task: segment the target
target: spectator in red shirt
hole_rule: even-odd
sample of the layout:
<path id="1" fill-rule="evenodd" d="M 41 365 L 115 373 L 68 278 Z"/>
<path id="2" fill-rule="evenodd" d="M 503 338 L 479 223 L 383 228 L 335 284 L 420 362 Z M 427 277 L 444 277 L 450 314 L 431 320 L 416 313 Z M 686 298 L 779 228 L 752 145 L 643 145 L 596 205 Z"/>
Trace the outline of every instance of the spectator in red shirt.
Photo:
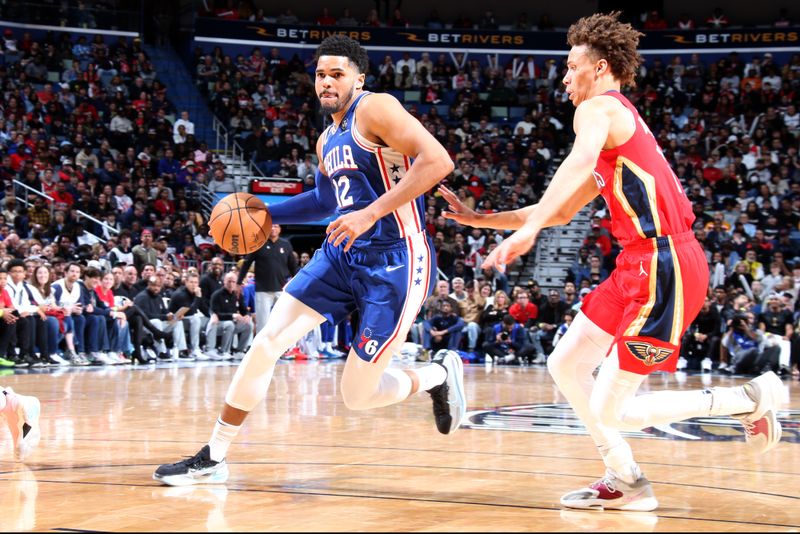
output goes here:
<path id="1" fill-rule="evenodd" d="M 652 10 L 648 15 L 646 20 L 644 24 L 644 29 L 651 30 L 660 30 L 668 28 L 667 21 L 661 17 L 660 13 L 656 10 Z"/>
<path id="2" fill-rule="evenodd" d="M 716 160 L 713 156 L 710 156 L 707 161 L 703 169 L 703 177 L 707 183 L 712 184 L 722 179 L 723 179 L 723 174 L 721 169 L 715 166 Z"/>
<path id="3" fill-rule="evenodd" d="M 58 181 L 56 186 L 56 190 L 50 195 L 53 197 L 54 209 L 57 210 L 63 210 L 68 212 L 75 201 L 73 195 L 66 190 L 66 182 L 62 181 Z"/>
<path id="4" fill-rule="evenodd" d="M 315 22 L 317 25 L 324 26 L 333 25 L 336 23 L 336 19 L 330 15 L 328 7 L 323 7 L 322 15 L 316 18 Z"/>
<path id="5" fill-rule="evenodd" d="M 612 245 L 610 237 L 603 229 L 601 225 L 597 224 L 593 224 L 590 236 L 594 236 L 594 243 L 599 248 L 604 258 L 611 254 Z M 590 244 L 588 237 L 583 244 L 585 246 Z"/>
<path id="6" fill-rule="evenodd" d="M 509 314 L 514 318 L 517 323 L 527 327 L 535 323 L 538 317 L 538 307 L 530 301 L 529 293 L 526 291 L 522 291 L 517 294 L 516 302 L 509 307 Z"/>
<path id="7" fill-rule="evenodd" d="M 175 214 L 175 205 L 174 201 L 170 199 L 170 191 L 163 187 L 159 192 L 157 200 L 154 203 L 154 209 L 164 218 Z"/>

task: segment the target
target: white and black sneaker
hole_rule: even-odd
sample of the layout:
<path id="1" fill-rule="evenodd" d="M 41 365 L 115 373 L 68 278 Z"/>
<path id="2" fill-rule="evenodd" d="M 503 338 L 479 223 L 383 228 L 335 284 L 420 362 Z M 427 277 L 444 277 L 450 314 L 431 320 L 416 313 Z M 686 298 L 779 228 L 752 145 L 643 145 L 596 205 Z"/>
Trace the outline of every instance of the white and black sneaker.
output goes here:
<path id="1" fill-rule="evenodd" d="M 463 364 L 459 355 L 454 350 L 438 351 L 431 363 L 443 366 L 447 374 L 445 382 L 428 390 L 433 402 L 433 411 L 438 431 L 443 434 L 449 434 L 458 429 L 466 414 L 466 401 L 463 380 Z"/>
<path id="2" fill-rule="evenodd" d="M 184 486 L 198 484 L 221 484 L 227 482 L 229 471 L 225 460 L 217 462 L 210 459 L 210 445 L 206 445 L 194 456 L 172 464 L 164 464 L 158 467 L 153 475 L 153 479 L 170 486 Z"/>

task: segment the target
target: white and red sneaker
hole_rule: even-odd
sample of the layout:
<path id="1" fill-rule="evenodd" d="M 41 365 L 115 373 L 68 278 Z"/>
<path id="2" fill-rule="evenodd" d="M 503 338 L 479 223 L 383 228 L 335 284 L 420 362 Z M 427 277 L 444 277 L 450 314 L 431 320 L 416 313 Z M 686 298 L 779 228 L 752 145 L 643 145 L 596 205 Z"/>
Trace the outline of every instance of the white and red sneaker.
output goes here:
<path id="1" fill-rule="evenodd" d="M 568 508 L 579 509 L 604 510 L 608 509 L 632 511 L 650 512 L 659 506 L 650 483 L 643 475 L 632 484 L 629 484 L 620 479 L 613 470 L 607 468 L 605 477 L 584 488 L 570 492 L 562 496 L 560 500 L 561 505 Z"/>
<path id="2" fill-rule="evenodd" d="M 11 388 L 5 388 L 1 394 L 6 394 L 6 405 L 2 412 L 10 430 L 14 446 L 15 458 L 22 461 L 33 451 L 40 441 L 40 431 L 38 422 L 40 411 L 40 401 L 35 397 L 16 394 Z"/>
<path id="3" fill-rule="evenodd" d="M 775 373 L 770 371 L 750 381 L 743 386 L 745 392 L 756 404 L 755 410 L 750 413 L 731 416 L 742 422 L 745 429 L 746 442 L 755 452 L 763 453 L 775 447 L 781 439 L 782 429 L 777 417 L 777 411 L 782 401 L 783 391 L 783 385 L 780 379 Z"/>

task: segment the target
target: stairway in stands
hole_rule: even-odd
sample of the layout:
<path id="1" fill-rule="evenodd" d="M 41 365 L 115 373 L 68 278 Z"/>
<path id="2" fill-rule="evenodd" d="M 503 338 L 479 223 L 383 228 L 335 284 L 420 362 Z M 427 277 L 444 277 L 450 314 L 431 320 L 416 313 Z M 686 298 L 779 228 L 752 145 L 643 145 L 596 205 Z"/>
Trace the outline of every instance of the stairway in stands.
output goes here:
<path id="1" fill-rule="evenodd" d="M 578 251 L 590 229 L 591 223 L 591 207 L 584 207 L 572 220 L 569 224 L 544 230 L 540 235 L 539 244 L 536 248 L 535 254 L 531 254 L 533 260 L 527 270 L 521 281 L 525 282 L 529 279 L 535 279 L 539 284 L 543 294 L 552 289 L 563 290 L 564 282 L 569 268 L 578 256 Z"/>
<path id="2" fill-rule="evenodd" d="M 159 80 L 168 87 L 167 96 L 177 109 L 175 119 L 180 118 L 180 111 L 189 111 L 190 119 L 195 125 L 195 136 L 198 140 L 205 141 L 211 149 L 214 144 L 213 116 L 206 103 L 196 86 L 190 73 L 181 59 L 172 46 L 161 46 L 145 45 L 145 50 L 153 63 Z"/>

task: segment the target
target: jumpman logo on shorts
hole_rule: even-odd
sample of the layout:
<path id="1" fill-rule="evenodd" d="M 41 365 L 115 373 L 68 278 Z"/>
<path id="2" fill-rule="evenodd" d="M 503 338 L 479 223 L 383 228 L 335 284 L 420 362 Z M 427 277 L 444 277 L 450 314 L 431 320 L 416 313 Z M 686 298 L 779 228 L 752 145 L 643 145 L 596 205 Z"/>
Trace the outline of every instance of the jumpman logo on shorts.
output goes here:
<path id="1" fill-rule="evenodd" d="M 648 276 L 648 274 L 644 268 L 643 263 L 643 261 L 640 261 L 640 270 L 639 275 L 642 276 Z"/>

